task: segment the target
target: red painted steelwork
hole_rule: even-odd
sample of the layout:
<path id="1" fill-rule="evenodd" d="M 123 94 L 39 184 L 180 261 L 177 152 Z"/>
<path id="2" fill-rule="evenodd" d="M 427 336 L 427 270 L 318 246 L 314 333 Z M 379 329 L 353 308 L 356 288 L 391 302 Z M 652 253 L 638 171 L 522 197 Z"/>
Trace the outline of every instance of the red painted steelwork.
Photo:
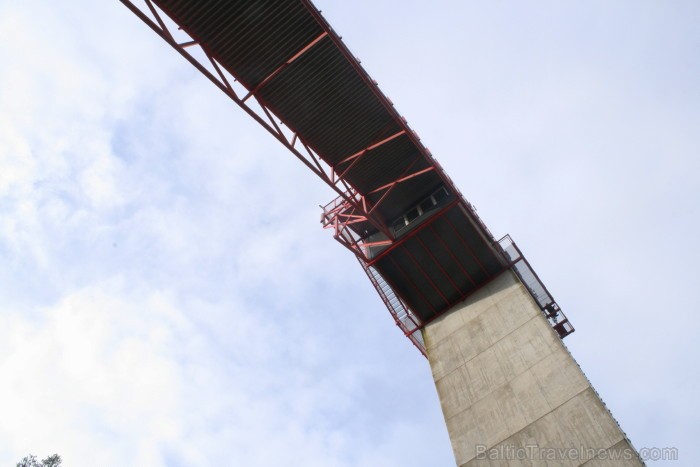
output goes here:
<path id="1" fill-rule="evenodd" d="M 363 262 L 358 260 L 360 264 L 365 272 L 392 316 L 396 324 L 423 355 L 427 357 L 425 346 L 420 332 L 415 332 L 423 328 L 420 322 L 413 314 L 402 299 L 395 292 L 395 288 L 375 269 Z"/>
<path id="2" fill-rule="evenodd" d="M 377 148 L 382 145 L 402 135 L 406 134 L 406 130 L 402 130 L 398 132 L 377 142 L 362 150 L 350 156 L 349 156 L 337 163 L 339 165 L 354 159 L 356 159 L 356 161 L 352 163 L 355 164 L 359 158 L 365 155 L 370 151 Z M 349 169 L 351 167 L 346 168 L 344 173 L 338 176 L 343 179 L 343 176 Z"/>
<path id="3" fill-rule="evenodd" d="M 455 200 L 445 206 L 438 212 L 434 214 L 412 230 L 393 243 L 391 247 L 396 247 L 400 246 L 408 240 L 419 233 L 424 229 L 428 227 L 445 215 L 452 209 L 459 206 L 460 200 Z M 370 260 L 370 264 L 374 264 L 389 253 L 389 248 Z"/>
<path id="4" fill-rule="evenodd" d="M 327 184 L 345 201 L 359 212 L 363 214 L 367 221 L 390 238 L 391 234 L 386 224 L 368 212 L 367 203 L 364 197 L 342 179 L 335 179 L 332 169 L 308 146 L 297 133 L 293 131 L 290 139 L 275 121 L 285 122 L 275 115 L 264 101 L 254 94 L 261 86 L 256 89 L 248 89 L 236 79 L 247 94 L 241 98 L 223 72 L 219 63 L 201 43 L 189 35 L 185 27 L 179 25 L 180 32 L 190 37 L 184 42 L 177 42 L 162 17 L 163 13 L 158 10 L 150 0 L 144 1 L 155 21 L 129 0 L 119 0 L 130 10 L 230 98 L 256 121 L 279 141 L 303 163 Z M 196 45 L 197 45 L 217 74 L 212 73 L 200 60 L 187 50 Z M 303 50 L 288 59 L 289 63 L 329 34 L 325 32 Z M 244 100 L 252 95 L 261 110 L 257 111 Z M 297 143 L 302 146 L 308 156 L 304 155 L 297 147 Z M 233 71 L 228 71 L 235 78 Z"/>
<path id="5" fill-rule="evenodd" d="M 287 33 L 282 36 L 287 45 L 261 68 L 259 61 L 269 50 L 256 54 L 259 72 L 247 75 L 235 60 L 228 60 L 224 52 L 237 44 L 251 45 L 239 35 L 218 50 L 214 42 L 202 42 L 212 30 L 197 29 L 193 11 L 202 6 L 193 0 L 179 17 L 184 24 L 164 13 L 164 8 L 175 15 L 182 3 L 163 0 L 144 0 L 144 9 L 129 0 L 120 1 L 335 191 L 338 196 L 324 207 L 321 221 L 324 228 L 333 229 L 335 239 L 355 255 L 397 324 L 425 356 L 426 350 L 419 330 L 509 267 L 516 273 L 562 338 L 575 331 L 511 238 L 506 236 L 498 244 L 473 207 L 462 195 L 426 147 L 312 3 L 308 0 L 281 2 L 263 7 L 274 10 L 274 16 L 283 20 Z M 344 102 L 346 107 L 381 109 L 381 120 L 369 114 L 374 125 L 363 129 L 344 125 L 359 114 L 356 110 L 346 112 L 334 125 L 348 130 L 336 139 L 337 131 L 328 133 L 331 112 L 301 112 L 307 115 L 322 115 L 309 125 L 289 108 L 304 108 L 311 101 L 327 102 L 325 98 L 307 99 L 310 94 L 302 94 L 304 106 L 282 106 L 285 97 L 271 89 L 300 66 L 333 47 L 334 59 L 323 63 L 346 62 L 357 84 L 351 97 L 370 96 L 360 104 Z M 416 237 L 417 242 L 406 243 L 427 229 L 444 248 L 450 260 L 457 265 L 471 285 L 457 274 L 453 277 L 425 242 L 427 236 Z M 415 217 L 401 211 L 410 201 L 420 175 L 417 197 L 441 184 L 446 196 L 454 197 L 438 204 L 436 192 L 415 206 Z M 433 262 L 460 296 L 451 301 L 430 275 L 426 265 Z M 416 292 L 420 300 L 392 281 L 403 282 L 397 277 L 383 277 L 381 270 L 383 258 L 388 258 L 395 269 Z M 467 262 L 483 271 L 485 279 L 478 283 L 458 257 L 463 257 L 460 244 L 472 260 Z M 288 17 L 276 14 L 284 8 L 282 3 L 304 18 L 307 23 L 290 23 Z M 343 146 L 323 144 L 323 138 L 308 128 L 321 128 L 327 140 L 354 141 Z M 287 97 L 292 94 L 288 89 L 303 87 L 315 71 L 283 89 Z M 405 253 L 412 265 L 407 272 L 391 253 Z M 394 220 L 404 214 L 405 226 L 411 225 L 410 230 L 400 230 Z M 248 29 L 227 29 L 218 25 L 215 36 Z M 433 223 L 444 220 L 455 237 Z M 324 87 L 314 84 L 311 89 L 335 90 L 335 82 Z M 371 160 L 372 152 L 396 158 Z M 221 2 L 216 11 L 233 7 L 233 3 Z M 288 36 L 303 30 L 296 42 L 289 42 Z M 266 34 L 256 41 L 267 44 L 273 35 Z M 422 284 L 421 275 L 429 285 L 423 291 L 414 280 Z M 368 179 L 368 167 L 374 167 L 376 172 Z M 422 202 L 432 200 L 433 204 L 426 209 Z M 268 24 L 267 20 L 256 23 L 256 28 Z M 427 217 L 411 224 L 420 214 Z M 335 78 L 343 73 L 328 73 Z M 168 28 L 170 20 L 177 26 Z M 239 18 L 233 14 L 227 21 Z M 192 31 L 203 33 L 198 38 Z M 440 300 L 446 304 L 436 308 Z M 428 305 L 421 310 L 421 301 Z M 404 145 L 410 145 L 408 154 Z"/>
<path id="6" fill-rule="evenodd" d="M 280 66 L 265 78 L 247 94 L 242 100 L 244 102 L 250 97 L 256 93 L 266 84 L 273 78 L 311 48 L 328 35 L 325 31 L 310 43 Z"/>

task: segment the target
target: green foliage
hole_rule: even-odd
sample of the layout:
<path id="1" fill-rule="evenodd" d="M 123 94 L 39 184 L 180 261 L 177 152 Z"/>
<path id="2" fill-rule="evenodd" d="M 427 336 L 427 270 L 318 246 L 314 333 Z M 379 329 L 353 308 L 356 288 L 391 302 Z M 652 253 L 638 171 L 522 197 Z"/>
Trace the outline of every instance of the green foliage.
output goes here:
<path id="1" fill-rule="evenodd" d="M 21 461 L 16 464 L 16 467 L 62 467 L 62 459 L 58 454 L 54 454 L 44 459 L 39 462 L 35 456 L 30 454 L 29 456 L 24 457 Z"/>

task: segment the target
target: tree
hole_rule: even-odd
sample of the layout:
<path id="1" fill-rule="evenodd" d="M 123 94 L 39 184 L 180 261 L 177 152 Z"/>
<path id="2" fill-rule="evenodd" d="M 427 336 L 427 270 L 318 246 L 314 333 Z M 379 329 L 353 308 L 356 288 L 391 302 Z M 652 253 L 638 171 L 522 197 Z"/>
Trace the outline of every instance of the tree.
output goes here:
<path id="1" fill-rule="evenodd" d="M 35 456 L 30 454 L 29 456 L 24 457 L 21 461 L 16 464 L 16 467 L 62 467 L 62 459 L 58 454 L 54 454 L 46 458 L 39 462 Z"/>

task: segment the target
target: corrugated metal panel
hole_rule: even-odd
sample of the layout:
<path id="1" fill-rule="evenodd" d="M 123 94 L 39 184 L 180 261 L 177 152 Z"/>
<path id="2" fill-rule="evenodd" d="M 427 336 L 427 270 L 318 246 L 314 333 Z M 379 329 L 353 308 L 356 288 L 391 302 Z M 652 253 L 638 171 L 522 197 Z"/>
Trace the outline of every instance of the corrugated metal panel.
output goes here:
<path id="1" fill-rule="evenodd" d="M 250 90 L 256 89 L 256 96 L 339 174 L 353 163 L 342 161 L 399 132 L 403 134 L 367 152 L 344 174 L 344 179 L 374 203 L 387 192 L 378 189 L 404 176 L 429 168 L 434 169 L 394 186 L 376 211 L 389 224 L 444 183 L 446 179 L 431 157 L 427 155 L 382 94 L 368 81 L 368 77 L 339 41 L 330 34 L 318 39 L 329 28 L 307 2 L 298 0 L 202 0 L 156 0 L 157 4 L 205 48 L 217 61 Z M 492 239 L 474 222 L 460 204 L 455 202 L 448 210 L 425 221 L 431 228 L 417 229 L 379 255 L 375 266 L 382 275 L 392 280 L 397 292 L 422 319 L 429 319 L 441 313 L 503 269 L 503 260 L 490 243 Z M 279 68 L 296 55 L 297 59 L 287 66 Z M 364 224 L 354 224 L 357 229 L 370 228 Z"/>
<path id="2" fill-rule="evenodd" d="M 428 320 L 443 313 L 487 281 L 501 272 L 504 267 L 502 259 L 479 233 L 464 213 L 459 205 L 453 205 L 449 210 L 429 221 L 429 227 L 420 229 L 397 246 L 388 250 L 375 261 L 374 266 L 384 277 L 392 278 L 395 291 L 422 320 Z"/>
<path id="3" fill-rule="evenodd" d="M 292 128 L 331 165 L 354 153 L 371 145 L 385 128 L 395 132 L 399 130 L 398 125 L 330 40 L 326 38 L 304 54 L 262 88 L 259 96 Z"/>
<path id="4" fill-rule="evenodd" d="M 155 0 L 156 4 L 180 25 L 248 89 L 259 87 L 256 95 L 326 162 L 331 166 L 387 137 L 404 129 L 395 111 L 379 98 L 367 78 L 328 35 L 279 72 L 278 68 L 320 36 L 325 30 L 305 3 L 298 0 L 199 0 Z M 433 163 L 407 134 L 370 152 L 347 173 L 345 179 L 362 194 L 367 194 L 399 177 L 416 158 L 421 159 L 413 166 L 412 171 L 428 167 Z M 439 173 L 435 172 L 397 186 L 383 202 L 377 213 L 389 222 L 442 180 Z M 378 193 L 368 198 L 375 201 L 384 193 Z"/>
<path id="5" fill-rule="evenodd" d="M 254 87 L 284 62 L 324 31 L 299 1 L 269 0 L 156 0 L 157 4 L 212 52 L 240 82 L 249 87 Z"/>

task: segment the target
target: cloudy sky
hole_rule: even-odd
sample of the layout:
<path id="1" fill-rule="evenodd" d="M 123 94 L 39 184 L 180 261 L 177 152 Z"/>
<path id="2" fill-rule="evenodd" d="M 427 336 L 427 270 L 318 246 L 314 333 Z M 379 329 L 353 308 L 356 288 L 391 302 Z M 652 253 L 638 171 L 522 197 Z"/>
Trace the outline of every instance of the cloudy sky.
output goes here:
<path id="1" fill-rule="evenodd" d="M 61 453 L 67 466 L 293 465 L 314 466 L 449 466 L 454 460 L 427 362 L 398 331 L 353 257 L 320 228 L 318 205 L 333 198 L 331 191 L 116 0 L 55 2 L 0 0 L 0 465 L 11 465 L 26 454 Z M 695 1 L 491 1 L 318 1 L 317 5 L 435 155 L 496 236 L 511 233 L 577 329 L 565 342 L 636 447 L 677 446 L 684 465 L 700 458 L 698 331 L 700 156 L 700 4 Z"/>

